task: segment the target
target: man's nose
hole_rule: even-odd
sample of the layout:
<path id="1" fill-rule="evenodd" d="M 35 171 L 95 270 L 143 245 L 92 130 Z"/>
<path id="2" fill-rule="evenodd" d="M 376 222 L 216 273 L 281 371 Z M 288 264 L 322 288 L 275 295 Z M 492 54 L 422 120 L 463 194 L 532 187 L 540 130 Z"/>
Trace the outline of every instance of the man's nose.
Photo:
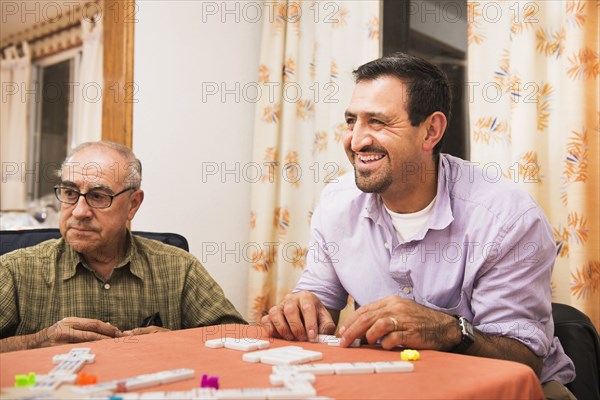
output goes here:
<path id="1" fill-rule="evenodd" d="M 351 150 L 355 152 L 359 152 L 363 148 L 372 144 L 372 136 L 369 128 L 367 124 L 361 121 L 357 121 L 351 133 Z"/>
<path id="2" fill-rule="evenodd" d="M 88 205 L 86 200 L 84 196 L 80 196 L 76 203 L 72 212 L 73 216 L 79 219 L 85 218 L 90 216 L 92 212 L 91 207 Z"/>

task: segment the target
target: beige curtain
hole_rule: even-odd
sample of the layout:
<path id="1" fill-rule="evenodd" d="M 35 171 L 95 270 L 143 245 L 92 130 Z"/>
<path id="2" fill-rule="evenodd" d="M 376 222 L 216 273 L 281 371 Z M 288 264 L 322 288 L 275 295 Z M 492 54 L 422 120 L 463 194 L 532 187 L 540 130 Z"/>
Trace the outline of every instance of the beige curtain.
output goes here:
<path id="1" fill-rule="evenodd" d="M 102 134 L 102 107 L 103 67 L 103 26 L 101 21 L 95 22 L 88 19 L 82 19 L 81 24 L 82 51 L 78 74 L 78 90 L 75 91 L 73 125 L 70 148 L 73 148 L 84 142 L 101 140 Z"/>
<path id="2" fill-rule="evenodd" d="M 2 93 L 0 124 L 0 162 L 2 166 L 2 178 L 0 182 L 0 210 L 24 210 L 27 206 L 27 187 L 26 183 L 27 169 L 26 165 L 28 144 L 28 110 L 31 99 L 35 97 L 31 81 L 32 77 L 31 57 L 29 45 L 26 41 L 21 44 L 22 54 L 20 56 L 16 47 L 12 46 L 4 50 L 3 58 L 0 62 Z"/>
<path id="3" fill-rule="evenodd" d="M 246 178 L 252 181 L 251 208 L 251 242 L 245 247 L 244 252 L 251 264 L 248 293 L 248 320 L 255 321 L 294 288 L 304 267 L 310 235 L 310 219 L 323 185 L 351 169 L 341 142 L 345 131 L 344 112 L 354 87 L 351 72 L 363 63 L 379 57 L 379 0 L 355 1 L 279 1 L 274 10 L 273 17 L 265 22 L 263 29 L 258 87 L 248 89 L 248 96 L 257 99 L 254 134 L 253 163 L 248 166 Z"/>
<path id="4" fill-rule="evenodd" d="M 469 1 L 468 54 L 471 138 L 471 160 L 488 166 L 487 171 L 502 170 L 504 176 L 518 183 L 531 194 L 544 209 L 554 229 L 558 255 L 555 265 L 552 283 L 554 301 L 573 305 L 588 315 L 600 331 L 600 238 L 599 91 L 598 14 L 600 9 L 597 1 L 556 1 L 505 2 Z"/>

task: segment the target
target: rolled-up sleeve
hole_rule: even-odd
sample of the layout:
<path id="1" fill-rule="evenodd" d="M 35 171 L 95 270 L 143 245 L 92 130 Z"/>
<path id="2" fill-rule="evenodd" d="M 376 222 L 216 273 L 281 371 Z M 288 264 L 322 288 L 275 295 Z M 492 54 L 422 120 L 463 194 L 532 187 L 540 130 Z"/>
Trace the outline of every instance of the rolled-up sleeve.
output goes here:
<path id="1" fill-rule="evenodd" d="M 551 315 L 551 290 L 550 281 L 556 254 L 556 248 L 550 225 L 538 208 L 532 208 L 502 229 L 496 237 L 496 242 L 489 246 L 490 251 L 484 266 L 479 272 L 473 292 L 471 305 L 474 318 L 473 322 L 476 328 L 483 333 L 513 338 L 523 343 L 537 355 L 543 357 L 548 356 L 553 338 L 553 327 Z"/>

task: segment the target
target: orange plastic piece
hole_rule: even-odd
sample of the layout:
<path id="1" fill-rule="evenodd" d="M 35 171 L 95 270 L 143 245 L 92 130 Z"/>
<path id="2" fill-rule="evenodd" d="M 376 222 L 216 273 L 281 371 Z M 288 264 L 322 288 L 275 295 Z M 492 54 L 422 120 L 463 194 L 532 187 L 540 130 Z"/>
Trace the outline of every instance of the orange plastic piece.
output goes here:
<path id="1" fill-rule="evenodd" d="M 77 378 L 76 381 L 76 385 L 87 385 L 96 384 L 97 382 L 97 377 L 96 375 L 88 374 L 84 372 L 80 372 L 82 373 L 79 373 Z"/>

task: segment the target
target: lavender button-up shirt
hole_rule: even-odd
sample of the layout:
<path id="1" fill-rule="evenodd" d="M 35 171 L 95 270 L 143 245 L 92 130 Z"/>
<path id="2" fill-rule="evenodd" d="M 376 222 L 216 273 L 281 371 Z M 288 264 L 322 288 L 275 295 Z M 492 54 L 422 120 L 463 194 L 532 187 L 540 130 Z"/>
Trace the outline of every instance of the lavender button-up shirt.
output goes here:
<path id="1" fill-rule="evenodd" d="M 556 248 L 551 227 L 539 206 L 526 192 L 513 183 L 502 178 L 497 163 L 479 167 L 475 164 L 442 153 L 439 158 L 437 197 L 432 214 L 427 223 L 410 241 L 400 243 L 379 195 L 362 192 L 355 186 L 353 173 L 324 188 L 320 203 L 312 218 L 312 234 L 305 271 L 294 291 L 307 290 L 316 294 L 328 309 L 340 310 L 345 306 L 348 293 L 361 306 L 387 296 L 394 295 L 413 300 L 434 310 L 467 317 L 478 331 L 518 339 L 544 360 L 541 382 L 556 380 L 564 384 L 574 380 L 574 366 L 553 334 L 550 280 L 556 254 Z"/>

